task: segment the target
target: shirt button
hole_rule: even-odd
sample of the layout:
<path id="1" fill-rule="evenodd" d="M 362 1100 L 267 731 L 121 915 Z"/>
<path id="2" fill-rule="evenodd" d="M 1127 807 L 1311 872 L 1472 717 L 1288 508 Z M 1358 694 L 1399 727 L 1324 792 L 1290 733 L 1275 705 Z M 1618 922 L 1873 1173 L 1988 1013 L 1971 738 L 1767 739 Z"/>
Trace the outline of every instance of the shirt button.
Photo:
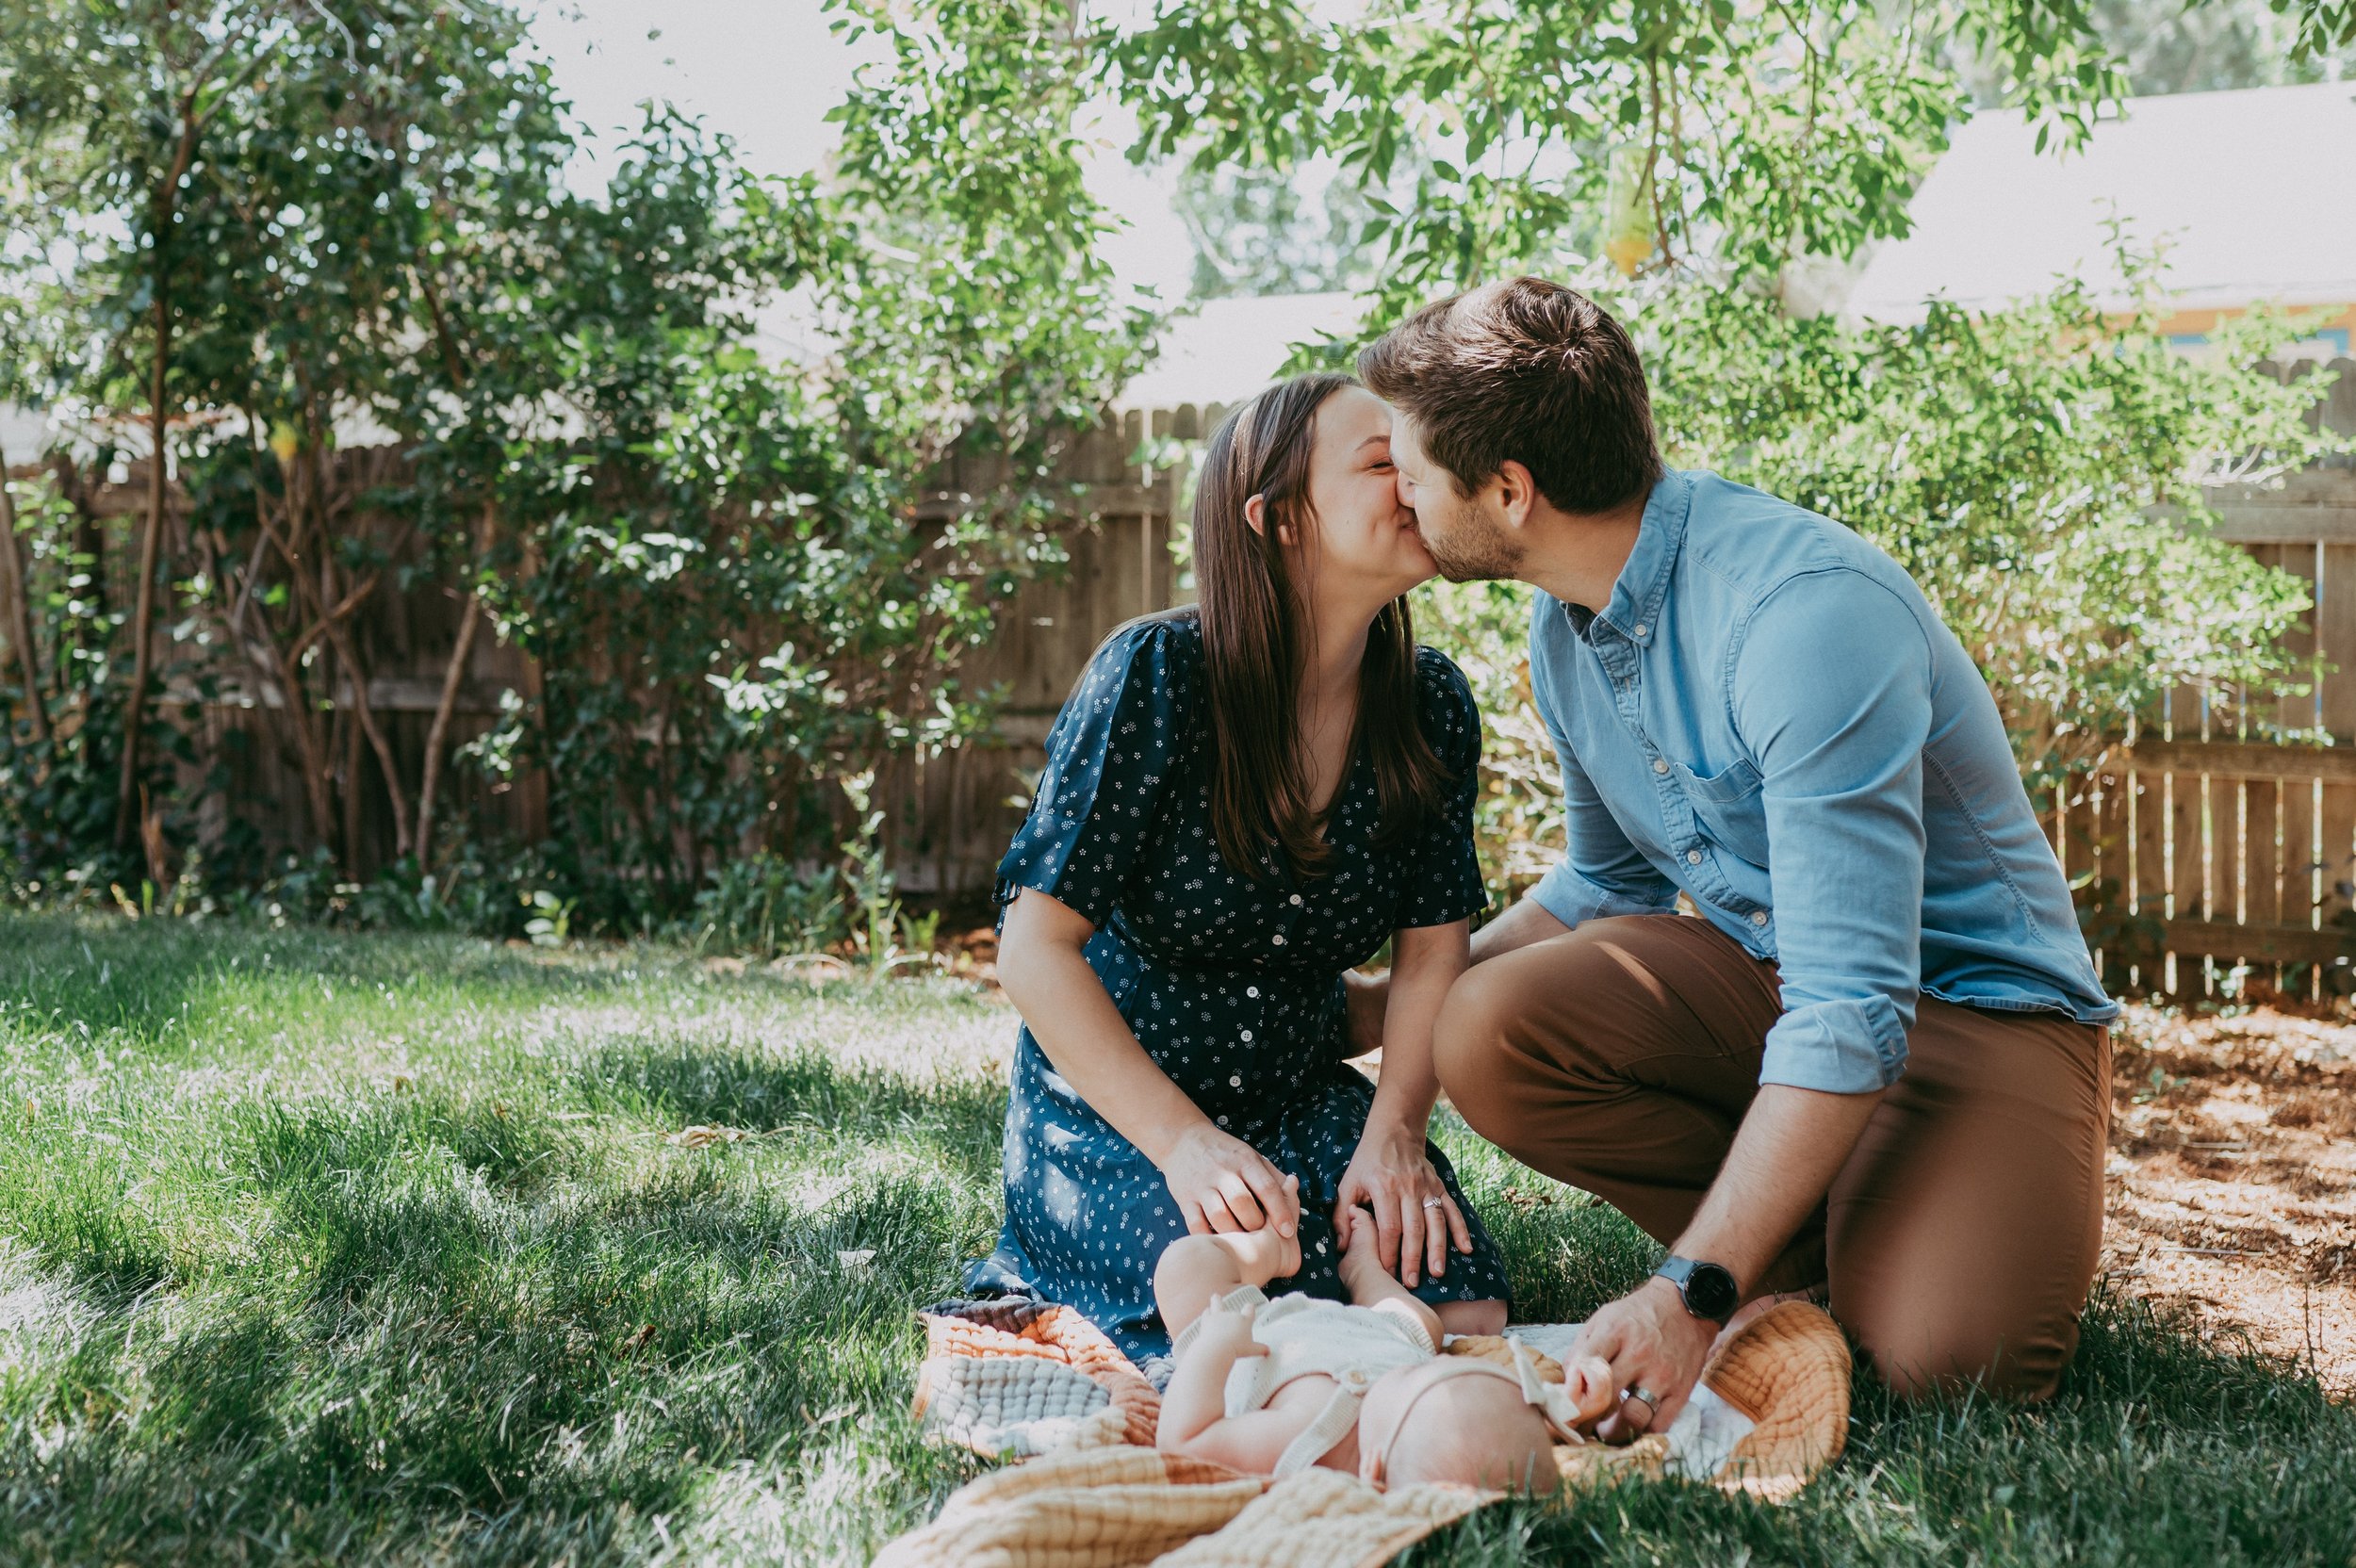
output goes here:
<path id="1" fill-rule="evenodd" d="M 1658 775 L 1666 775 L 1669 771 L 1669 762 L 1664 759 L 1656 758 L 1652 763 L 1653 771 Z"/>
<path id="2" fill-rule="evenodd" d="M 1764 910 L 1757 910 L 1750 915 L 1750 922 L 1756 926 L 1764 926 L 1769 922 L 1769 913 Z"/>
<path id="3" fill-rule="evenodd" d="M 1648 634 L 1649 629 L 1647 624 L 1639 622 L 1633 628 L 1633 635 L 1639 638 L 1643 638 Z"/>
<path id="4" fill-rule="evenodd" d="M 1703 858 L 1702 851 L 1696 849 L 1688 849 L 1685 858 L 1689 864 L 1699 864 Z"/>

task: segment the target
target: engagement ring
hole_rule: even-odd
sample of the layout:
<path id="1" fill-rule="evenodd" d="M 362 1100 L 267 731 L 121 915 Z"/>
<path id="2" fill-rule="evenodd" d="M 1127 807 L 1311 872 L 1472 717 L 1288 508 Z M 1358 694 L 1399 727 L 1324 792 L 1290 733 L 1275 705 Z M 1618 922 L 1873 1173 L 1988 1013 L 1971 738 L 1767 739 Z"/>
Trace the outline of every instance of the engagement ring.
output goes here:
<path id="1" fill-rule="evenodd" d="M 1427 1197 L 1422 1200 L 1422 1207 L 1427 1210 L 1436 1209 L 1442 1205 L 1443 1200 L 1436 1197 Z"/>

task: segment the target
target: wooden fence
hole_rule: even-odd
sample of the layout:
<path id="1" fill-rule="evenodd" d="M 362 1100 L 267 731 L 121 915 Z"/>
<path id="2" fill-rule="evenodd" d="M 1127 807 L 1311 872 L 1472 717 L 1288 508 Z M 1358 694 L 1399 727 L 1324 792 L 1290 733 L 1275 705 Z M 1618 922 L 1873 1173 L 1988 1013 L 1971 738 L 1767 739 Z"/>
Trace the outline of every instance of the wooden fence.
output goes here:
<path id="1" fill-rule="evenodd" d="M 2068 871 L 2111 890 L 2110 906 L 2096 926 L 2106 983 L 2194 997 L 2217 994 L 2236 971 L 2304 993 L 2318 988 L 2321 969 L 2356 951 L 2356 929 L 2335 918 L 2350 905 L 2332 889 L 2356 874 L 2356 466 L 2338 457 L 2294 476 L 2276 492 L 2218 492 L 2219 535 L 2310 585 L 2315 610 L 2288 641 L 2289 652 L 2319 662 L 2311 692 L 2261 706 L 2237 694 L 2180 689 L 2063 812 L 2056 840 Z M 2335 361 L 2341 379 L 2319 416 L 2340 433 L 2356 433 L 2356 362 Z"/>
<path id="2" fill-rule="evenodd" d="M 995 867 L 1021 821 L 1031 785 L 1043 764 L 1045 737 L 1061 705 L 1104 634 L 1124 621 L 1190 600 L 1180 565 L 1185 468 L 1140 466 L 1133 460 L 1150 437 L 1194 441 L 1214 428 L 1221 411 L 1186 405 L 1173 410 L 1130 412 L 1077 443 L 1062 473 L 1080 488 L 1073 506 L 1075 526 L 1063 536 L 1071 560 L 1062 574 L 1027 584 L 1002 615 L 993 643 L 964 662 L 960 678 L 971 690 L 1004 684 L 1008 694 L 991 742 L 897 764 L 878 797 L 895 808 L 895 858 L 905 887 L 945 895 L 987 890 Z M 990 464 L 964 458 L 951 469 L 935 505 L 953 508 L 960 492 L 980 493 L 998 481 Z"/>

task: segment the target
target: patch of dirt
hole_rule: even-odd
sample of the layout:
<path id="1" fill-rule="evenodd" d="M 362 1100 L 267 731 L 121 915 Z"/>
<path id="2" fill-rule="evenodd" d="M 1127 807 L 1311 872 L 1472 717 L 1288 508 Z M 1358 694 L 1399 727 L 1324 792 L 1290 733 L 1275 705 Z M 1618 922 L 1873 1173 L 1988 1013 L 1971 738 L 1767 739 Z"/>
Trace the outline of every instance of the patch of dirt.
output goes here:
<path id="1" fill-rule="evenodd" d="M 2114 1102 L 2103 1268 L 2124 1290 L 2192 1305 L 2205 1337 L 2244 1338 L 2261 1351 L 2309 1365 L 2335 1397 L 2356 1397 L 2356 1028 L 2265 1005 L 2229 1015 L 2194 1015 L 2133 1004 L 2115 1028 Z"/>

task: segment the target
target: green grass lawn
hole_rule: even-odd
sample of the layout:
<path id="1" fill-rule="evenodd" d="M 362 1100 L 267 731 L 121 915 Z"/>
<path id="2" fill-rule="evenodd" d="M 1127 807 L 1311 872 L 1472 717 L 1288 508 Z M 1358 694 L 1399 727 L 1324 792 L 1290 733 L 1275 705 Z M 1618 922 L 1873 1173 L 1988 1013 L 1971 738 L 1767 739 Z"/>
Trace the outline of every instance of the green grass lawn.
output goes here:
<path id="1" fill-rule="evenodd" d="M 986 1462 L 925 1446 L 906 1413 L 920 1341 L 912 1309 L 954 1291 L 959 1262 L 992 1237 L 1006 1010 L 943 982 L 810 988 L 639 952 L 550 958 L 475 942 L 0 915 L 0 1562 L 861 1560 Z M 2288 1371 L 2205 1348 L 2136 1307 L 2104 1300 L 2063 1396 L 2046 1409 L 1893 1408 L 1861 1379 L 1848 1457 L 1794 1506 L 1770 1510 L 1684 1486 L 1630 1486 L 1562 1508 L 1497 1508 L 1416 1549 L 1415 1563 L 2129 1562 L 2348 1564 L 2356 1558 L 2356 1414 Z M 1442 1134 L 1509 1250 L 1524 1317 L 1574 1318 L 1644 1273 L 1651 1249 L 1619 1219 L 1523 1172 L 1450 1124 Z M 691 1123 L 742 1130 L 744 1139 L 691 1149 L 665 1140 Z"/>

